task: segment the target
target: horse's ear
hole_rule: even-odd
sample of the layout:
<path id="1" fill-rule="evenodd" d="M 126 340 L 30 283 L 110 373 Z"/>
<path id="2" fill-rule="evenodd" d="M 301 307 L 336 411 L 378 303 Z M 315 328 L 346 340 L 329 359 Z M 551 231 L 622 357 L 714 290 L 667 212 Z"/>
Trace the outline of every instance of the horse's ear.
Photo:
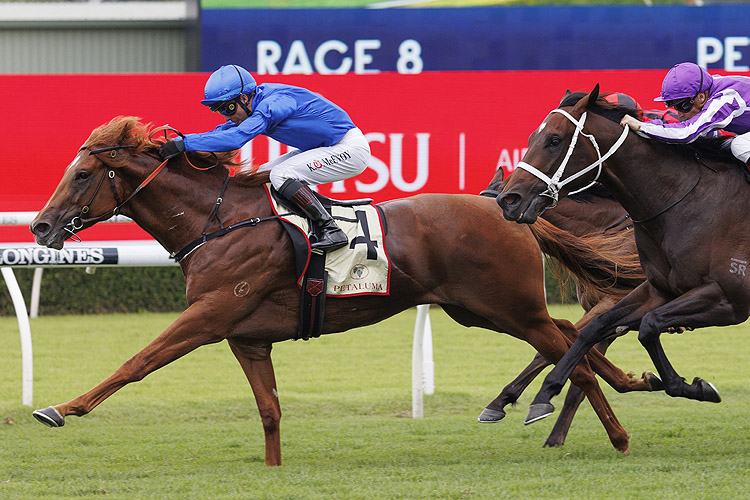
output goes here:
<path id="1" fill-rule="evenodd" d="M 562 104 L 568 96 L 570 96 L 572 93 L 570 89 L 566 89 L 566 91 L 563 97 L 560 101 L 560 107 Z"/>
<path id="2" fill-rule="evenodd" d="M 588 105 L 589 107 L 594 104 L 597 100 L 599 96 L 599 90 L 600 88 L 598 82 L 596 85 L 589 95 L 588 100 Z"/>

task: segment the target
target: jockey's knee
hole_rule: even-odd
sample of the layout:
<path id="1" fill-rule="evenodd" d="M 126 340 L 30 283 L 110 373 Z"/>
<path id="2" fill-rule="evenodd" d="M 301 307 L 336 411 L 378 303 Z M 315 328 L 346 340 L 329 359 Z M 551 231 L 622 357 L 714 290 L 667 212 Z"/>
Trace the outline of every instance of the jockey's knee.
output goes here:
<path id="1" fill-rule="evenodd" d="M 284 169 L 280 169 L 276 168 L 270 172 L 269 178 L 274 188 L 278 191 L 280 191 L 282 186 L 289 180 L 299 180 L 289 171 Z"/>
<path id="2" fill-rule="evenodd" d="M 732 154 L 742 162 L 747 163 L 750 159 L 750 133 L 745 133 L 734 138 L 731 142 L 731 150 Z"/>

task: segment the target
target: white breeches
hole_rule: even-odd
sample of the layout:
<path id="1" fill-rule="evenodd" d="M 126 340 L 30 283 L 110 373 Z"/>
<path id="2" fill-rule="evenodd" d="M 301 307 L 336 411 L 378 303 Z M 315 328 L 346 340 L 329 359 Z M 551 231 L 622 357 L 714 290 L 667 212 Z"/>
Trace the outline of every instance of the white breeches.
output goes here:
<path id="1" fill-rule="evenodd" d="M 357 127 L 348 131 L 339 142 L 333 145 L 304 151 L 293 150 L 259 167 L 258 171 L 265 171 L 270 170 L 270 180 L 275 189 L 279 189 L 287 179 L 294 179 L 305 182 L 310 185 L 315 185 L 348 179 L 361 173 L 367 168 L 370 160 L 370 147 L 364 135 Z"/>
<path id="2" fill-rule="evenodd" d="M 736 136 L 731 143 L 731 151 L 735 157 L 742 161 L 746 163 L 750 160 L 750 132 L 744 134 Z"/>

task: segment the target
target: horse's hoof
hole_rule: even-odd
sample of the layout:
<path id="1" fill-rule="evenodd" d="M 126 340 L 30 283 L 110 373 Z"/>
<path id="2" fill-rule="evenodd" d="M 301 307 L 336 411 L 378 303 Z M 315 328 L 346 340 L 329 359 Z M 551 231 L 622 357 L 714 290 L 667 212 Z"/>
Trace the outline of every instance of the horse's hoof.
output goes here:
<path id="1" fill-rule="evenodd" d="M 643 377 L 647 380 L 651 391 L 661 391 L 665 389 L 664 385 L 661 379 L 656 375 L 649 371 L 643 372 Z"/>
<path id="2" fill-rule="evenodd" d="M 51 407 L 33 411 L 33 416 L 40 422 L 45 425 L 51 427 L 60 427 L 64 426 L 65 422 L 64 418 L 60 414 L 55 408 Z"/>
<path id="3" fill-rule="evenodd" d="M 488 408 L 485 408 L 481 413 L 477 419 L 478 422 L 483 423 L 495 423 L 500 421 L 506 416 L 506 412 L 502 410 L 496 410 Z"/>
<path id="4" fill-rule="evenodd" d="M 531 404 L 526 419 L 524 420 L 524 424 L 527 425 L 542 419 L 550 415 L 554 412 L 554 406 L 549 403 L 542 403 L 540 404 Z"/>
<path id="5" fill-rule="evenodd" d="M 564 437 L 550 435 L 543 445 L 543 447 L 560 447 L 564 445 Z"/>
<path id="6" fill-rule="evenodd" d="M 700 387 L 701 391 L 701 400 L 711 402 L 718 403 L 722 400 L 720 395 L 717 390 L 713 384 L 698 377 L 695 377 L 693 381 L 692 385 L 696 385 Z"/>

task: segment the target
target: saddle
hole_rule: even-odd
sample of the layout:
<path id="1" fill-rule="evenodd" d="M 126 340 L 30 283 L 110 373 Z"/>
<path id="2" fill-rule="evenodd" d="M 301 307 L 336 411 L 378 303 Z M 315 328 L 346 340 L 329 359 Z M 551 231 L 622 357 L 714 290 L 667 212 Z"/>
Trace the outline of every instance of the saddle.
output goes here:
<path id="1" fill-rule="evenodd" d="M 385 249 L 384 239 L 387 232 L 387 224 L 381 207 L 372 204 L 373 200 L 367 199 L 345 201 L 335 200 L 316 193 L 315 195 L 349 237 L 349 245 L 331 252 L 311 251 L 308 236 L 311 224 L 305 215 L 283 197 L 272 186 L 266 185 L 273 209 L 292 241 L 294 249 L 297 280 L 301 291 L 300 327 L 295 339 L 307 340 L 321 335 L 325 312 L 326 296 L 385 295 L 389 294 L 389 262 Z"/>

